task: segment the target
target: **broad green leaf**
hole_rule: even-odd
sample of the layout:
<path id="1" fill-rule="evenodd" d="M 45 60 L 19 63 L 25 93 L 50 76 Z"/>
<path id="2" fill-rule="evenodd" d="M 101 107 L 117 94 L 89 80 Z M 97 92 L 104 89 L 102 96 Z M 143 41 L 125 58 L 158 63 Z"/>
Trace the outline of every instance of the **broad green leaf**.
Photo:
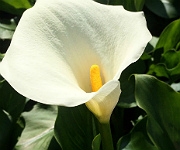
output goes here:
<path id="1" fill-rule="evenodd" d="M 151 44 L 153 48 L 155 48 L 157 43 L 159 39 L 159 37 L 157 37 L 153 36 L 150 42 L 148 43 Z"/>
<path id="2" fill-rule="evenodd" d="M 171 86 L 175 91 L 180 91 L 180 83 L 172 83 Z"/>
<path id="3" fill-rule="evenodd" d="M 51 106 L 38 104 L 34 106 L 34 108 L 29 112 L 25 112 L 21 115 L 24 117 L 25 121 L 25 128 L 16 146 L 16 149 L 19 150 L 47 150 L 50 145 L 52 140 L 54 136 L 54 125 L 57 114 L 57 110 L 55 106 Z M 61 149 L 60 147 L 57 148 Z"/>
<path id="4" fill-rule="evenodd" d="M 160 39 L 157 37 L 153 36 L 152 38 L 147 45 L 143 54 L 141 57 L 142 60 L 151 59 L 149 58 L 150 54 L 148 57 L 148 54 L 152 52 L 154 49 L 157 43 L 157 41 Z"/>
<path id="5" fill-rule="evenodd" d="M 24 119 L 21 117 L 15 122 L 17 123 L 12 123 L 12 127 L 11 138 L 10 137 L 11 141 L 11 149 L 14 149 L 15 146 L 19 139 L 19 138 L 21 135 L 25 125 Z"/>
<path id="6" fill-rule="evenodd" d="M 0 27 L 5 29 L 15 31 L 16 27 L 16 24 L 14 20 L 13 19 L 11 20 L 7 23 L 6 24 L 4 23 L 0 23 Z"/>
<path id="7" fill-rule="evenodd" d="M 8 24 L 6 24 L 0 23 L 0 39 L 11 39 L 15 30 L 16 26 L 16 25 L 14 21 L 12 21 Z"/>
<path id="8" fill-rule="evenodd" d="M 100 150 L 101 142 L 101 135 L 99 134 L 96 136 L 95 137 L 92 142 L 92 150 Z"/>
<path id="9" fill-rule="evenodd" d="M 109 0 L 109 4 L 112 5 L 123 5 L 123 1 L 121 0 Z"/>
<path id="10" fill-rule="evenodd" d="M 134 81 L 130 80 L 130 76 L 133 74 L 137 74 L 144 73 L 145 71 L 145 65 L 143 61 L 139 59 L 138 61 L 132 64 L 123 71 L 120 78 L 121 88 L 122 92 L 120 96 L 120 101 L 119 99 L 118 106 L 120 106 L 126 108 L 135 107 L 136 105 L 134 95 L 134 84 L 131 83 Z"/>
<path id="11" fill-rule="evenodd" d="M 174 18 L 180 16 L 180 10 L 179 5 L 180 7 L 180 1 L 178 0 L 146 0 L 146 7 L 148 7 L 152 12 L 161 17 L 168 18 Z"/>
<path id="12" fill-rule="evenodd" d="M 0 108 L 4 109 L 12 118 L 15 122 L 16 121 L 22 112 L 24 108 L 25 104 L 25 102 L 26 98 L 21 95 L 14 90 L 6 81 L 1 81 L 0 86 Z"/>
<path id="13" fill-rule="evenodd" d="M 6 81 L 2 80 L 0 84 L 0 149 L 6 150 L 7 148 L 8 150 L 13 148 L 17 141 L 18 136 L 20 135 L 23 128 L 20 125 L 19 117 L 22 112 L 24 108 L 25 102 L 25 98 L 17 93 Z"/>
<path id="14" fill-rule="evenodd" d="M 103 4 L 109 4 L 109 0 L 94 0 L 97 2 Z"/>
<path id="15" fill-rule="evenodd" d="M 159 77 L 164 77 L 168 79 L 169 77 L 169 75 L 164 64 L 160 63 L 158 64 L 152 64 L 149 69 L 148 74 L 153 75 Z"/>
<path id="16" fill-rule="evenodd" d="M 148 117 L 147 128 L 148 134 L 152 140 L 155 146 L 156 145 L 161 150 L 179 150 L 180 148 L 180 121 L 179 117 L 180 111 L 180 93 L 179 93 L 175 91 L 167 84 L 161 81 L 156 79 L 155 77 L 147 75 L 135 75 L 135 95 L 137 103 L 139 107 L 146 111 Z"/>
<path id="17" fill-rule="evenodd" d="M 143 8 L 145 1 L 146 0 L 134 0 L 134 4 L 136 9 L 136 11 L 141 11 Z"/>
<path id="18" fill-rule="evenodd" d="M 114 5 L 123 5 L 126 10 L 133 11 L 141 11 L 144 5 L 145 1 L 146 0 L 109 0 L 109 4 Z"/>
<path id="19" fill-rule="evenodd" d="M 0 27 L 0 39 L 11 39 L 13 35 L 14 31 L 8 30 Z"/>
<path id="20" fill-rule="evenodd" d="M 178 44 L 177 44 L 175 49 L 177 50 L 175 51 L 179 51 L 180 49 L 180 42 L 179 40 Z"/>
<path id="21" fill-rule="evenodd" d="M 21 15 L 23 12 L 24 11 L 29 8 L 32 7 L 32 6 L 28 0 L 1 0 L 0 3 L 0 7 L 1 5 L 0 10 L 2 11 L 10 13 L 10 14 Z"/>
<path id="22" fill-rule="evenodd" d="M 171 23 L 165 28 L 161 34 L 158 42 L 156 46 L 156 48 L 160 48 L 162 47 L 164 48 L 164 52 L 165 51 L 171 50 L 176 48 L 176 46 L 180 41 L 180 30 L 179 32 L 180 26 L 180 19 L 178 19 L 176 20 Z"/>
<path id="23" fill-rule="evenodd" d="M 3 150 L 7 150 L 11 149 L 11 138 L 12 126 L 12 122 L 7 113 L 4 112 L 4 111 L 0 109 L 0 149 Z"/>
<path id="24" fill-rule="evenodd" d="M 158 150 L 157 147 L 154 146 L 150 140 L 147 134 L 146 127 L 147 118 L 145 118 L 143 119 L 137 123 L 130 133 L 124 136 L 118 141 L 117 146 L 117 150 L 145 150 L 143 149 L 150 150 Z"/>
<path id="25" fill-rule="evenodd" d="M 144 5 L 145 1 L 146 0 L 95 0 L 95 1 L 103 4 L 114 5 L 123 5 L 126 10 L 133 11 L 141 11 Z"/>
<path id="26" fill-rule="evenodd" d="M 161 53 L 161 57 L 158 63 L 156 64 L 152 64 L 149 69 L 148 73 L 150 74 L 154 74 L 159 77 L 165 77 L 169 79 L 170 79 L 171 82 L 173 82 L 179 79 L 180 79 L 180 51 L 170 50 L 168 51 L 167 51 L 162 54 Z"/>
<path id="27" fill-rule="evenodd" d="M 58 116 L 56 120 L 55 127 L 55 136 L 57 140 L 61 145 L 63 150 L 92 150 L 92 142 L 96 133 L 94 135 L 94 128 L 92 122 L 92 116 L 91 112 L 87 109 L 85 105 L 79 105 L 81 106 L 71 107 L 73 108 L 63 107 L 59 107 L 58 110 Z"/>
<path id="28" fill-rule="evenodd" d="M 162 62 L 164 62 L 167 68 L 168 69 L 172 69 L 176 67 L 180 61 L 180 51 L 168 50 L 170 51 L 168 51 L 164 53 L 163 52 L 162 58 Z"/>

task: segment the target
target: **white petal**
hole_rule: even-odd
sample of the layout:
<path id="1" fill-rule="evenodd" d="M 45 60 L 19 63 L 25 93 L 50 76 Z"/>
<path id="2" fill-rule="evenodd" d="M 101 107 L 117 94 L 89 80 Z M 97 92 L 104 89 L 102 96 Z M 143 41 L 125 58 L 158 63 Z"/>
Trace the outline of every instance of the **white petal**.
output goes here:
<path id="1" fill-rule="evenodd" d="M 131 14 L 128 18 L 129 19 L 128 24 L 125 25 L 129 27 L 127 28 L 125 28 L 126 32 L 125 36 L 120 40 L 124 41 L 121 46 L 121 53 L 118 49 L 116 49 L 115 54 L 117 54 L 114 59 L 115 65 L 114 63 L 116 73 L 114 77 L 114 79 L 119 79 L 119 77 L 122 71 L 128 66 L 132 63 L 138 60 L 144 51 L 145 48 L 147 44 L 151 39 L 152 37 L 149 31 L 146 26 L 146 21 L 142 12 L 139 12 L 135 14 Z M 117 48 L 120 47 L 120 46 L 117 46 Z M 120 64 L 120 66 L 116 65 L 119 64 Z M 129 23 L 129 26 L 128 25 Z"/>
<path id="2" fill-rule="evenodd" d="M 119 81 L 114 80 L 110 80 L 112 81 L 107 82 L 105 87 L 104 85 L 90 101 L 86 102 L 86 105 L 91 112 L 98 118 L 99 122 L 104 123 L 108 123 L 113 110 L 115 107 L 119 99 L 120 92 L 120 86 Z"/>
<path id="3" fill-rule="evenodd" d="M 105 83 L 113 79 L 117 80 L 119 77 L 123 69 L 139 58 L 143 51 L 143 49 L 150 38 L 150 34 L 146 27 L 144 18 L 142 13 L 134 13 L 126 11 L 120 6 L 107 6 L 99 4 L 90 0 L 50 0 L 38 0 L 34 7 L 26 11 L 23 15 L 16 30 L 11 44 L 2 63 L 1 72 L 3 76 L 18 92 L 27 97 L 43 103 L 70 106 L 75 106 L 86 102 L 93 97 L 97 93 L 89 93 L 91 89 L 89 77 L 89 69 L 91 65 L 98 64 L 102 71 L 103 82 Z"/>

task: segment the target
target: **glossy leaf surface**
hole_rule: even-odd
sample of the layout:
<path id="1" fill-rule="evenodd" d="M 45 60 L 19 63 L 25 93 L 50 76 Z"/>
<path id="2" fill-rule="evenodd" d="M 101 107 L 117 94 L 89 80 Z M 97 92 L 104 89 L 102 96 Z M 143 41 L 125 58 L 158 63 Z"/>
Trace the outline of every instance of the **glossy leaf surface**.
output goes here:
<path id="1" fill-rule="evenodd" d="M 20 15 L 24 12 L 23 11 L 31 7 L 31 5 L 29 1 L 27 0 L 9 1 L 11 0 L 1 0 L 0 3 L 0 10 L 3 11 L 13 14 Z"/>
<path id="2" fill-rule="evenodd" d="M 54 133 L 54 123 L 56 118 L 57 112 L 57 111 L 56 107 L 50 106 L 43 106 L 39 104 L 38 104 L 34 106 L 34 108 L 29 112 L 25 112 L 21 115 L 24 117 L 25 121 L 25 128 L 16 146 L 16 149 L 19 150 L 24 150 L 24 149 L 29 150 L 36 149 L 34 150 L 43 149 L 48 149 L 48 148 L 51 144 L 51 140 L 53 139 Z M 60 147 L 57 143 L 58 147 L 60 150 Z"/>
<path id="3" fill-rule="evenodd" d="M 25 102 L 25 97 L 22 96 L 17 93 L 6 81 L 2 81 L 0 84 L 0 107 L 4 110 L 11 116 L 14 121 L 19 117 L 22 112 L 24 108 Z"/>
<path id="4" fill-rule="evenodd" d="M 135 75 L 135 93 L 136 99 L 138 106 L 146 111 L 148 118 L 147 129 L 151 139 L 152 139 L 153 143 L 163 150 L 165 149 L 178 150 L 180 147 L 180 121 L 179 117 L 180 111 L 180 94 L 174 91 L 170 86 L 163 82 L 156 79 L 155 77 L 147 75 Z"/>
<path id="5" fill-rule="evenodd" d="M 177 44 L 180 42 L 180 31 L 179 33 L 180 25 L 180 19 L 178 19 L 176 20 L 171 23 L 164 29 L 159 38 L 159 40 L 156 46 L 156 48 L 160 48 L 163 47 L 164 49 L 164 51 L 169 51 L 167 50 L 175 49 Z"/>
<path id="6" fill-rule="evenodd" d="M 144 5 L 145 1 L 146 0 L 109 0 L 109 4 L 112 5 L 123 5 L 126 10 L 133 11 L 141 11 Z"/>
<path id="7" fill-rule="evenodd" d="M 94 133 L 93 129 L 92 120 L 92 115 L 85 105 L 81 105 L 76 107 L 71 108 L 65 107 L 59 107 L 58 110 L 58 116 L 56 120 L 55 127 L 55 135 L 57 140 L 62 147 L 63 150 L 72 150 L 70 149 L 77 150 L 92 150 L 92 142 L 94 138 L 93 132 Z"/>
<path id="8" fill-rule="evenodd" d="M 180 1 L 178 0 L 146 0 L 146 6 L 154 13 L 161 17 L 166 18 L 174 18 L 180 16 L 180 10 L 178 6 L 180 5 Z"/>
<path id="9" fill-rule="evenodd" d="M 157 147 L 154 146 L 150 140 L 147 134 L 146 129 L 146 123 L 147 119 L 145 116 L 145 118 L 138 122 L 132 130 L 128 135 L 126 135 L 119 140 L 117 144 L 117 150 L 141 150 L 145 149 L 150 150 L 158 150 Z"/>

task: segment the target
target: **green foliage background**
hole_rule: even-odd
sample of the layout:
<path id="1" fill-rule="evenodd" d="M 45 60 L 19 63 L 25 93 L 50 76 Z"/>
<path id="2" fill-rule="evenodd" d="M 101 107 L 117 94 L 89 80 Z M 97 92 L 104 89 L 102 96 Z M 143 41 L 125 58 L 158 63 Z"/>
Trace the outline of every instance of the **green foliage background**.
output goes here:
<path id="1" fill-rule="evenodd" d="M 162 0 L 96 0 L 97 2 L 108 5 L 123 5 L 126 10 L 133 11 L 144 11 L 148 28 L 153 36 L 152 40 L 148 44 L 143 54 L 139 60 L 124 70 L 120 78 L 122 93 L 118 103 L 111 117 L 111 128 L 115 150 L 180 150 L 180 121 L 179 117 L 180 113 L 180 24 L 180 0 L 167 0 L 166 2 Z M 61 150 L 101 150 L 101 138 L 97 126 L 97 121 L 87 108 L 83 105 L 71 108 L 52 106 L 40 104 L 19 95 L 1 76 L 0 81 L 0 149 L 5 150 Z M 35 0 L 20 0 L 16 1 L 0 0 L 0 60 L 4 57 L 14 32 L 23 12 L 34 5 Z"/>

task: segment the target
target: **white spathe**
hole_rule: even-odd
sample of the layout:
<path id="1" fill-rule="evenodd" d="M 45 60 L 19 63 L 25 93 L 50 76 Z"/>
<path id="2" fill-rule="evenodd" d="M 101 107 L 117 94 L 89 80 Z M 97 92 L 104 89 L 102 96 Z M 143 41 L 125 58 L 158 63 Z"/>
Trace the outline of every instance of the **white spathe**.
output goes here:
<path id="1" fill-rule="evenodd" d="M 60 105 L 72 107 L 88 102 L 88 108 L 93 111 L 94 108 L 99 109 L 97 116 L 109 108 L 111 112 L 117 103 L 120 93 L 120 86 L 118 80 L 122 71 L 141 56 L 146 45 L 151 38 L 151 36 L 146 26 L 146 22 L 144 17 L 143 12 L 131 12 L 127 11 L 121 6 L 109 6 L 100 4 L 90 0 L 50 0 L 38 0 L 35 5 L 24 13 L 16 29 L 10 46 L 3 60 L 0 65 L 0 73 L 19 93 L 29 98 L 45 104 Z M 91 92 L 91 88 L 89 76 L 89 69 L 94 63 L 100 66 L 103 85 L 97 92 Z M 91 105 L 98 105 L 91 109 Z"/>

